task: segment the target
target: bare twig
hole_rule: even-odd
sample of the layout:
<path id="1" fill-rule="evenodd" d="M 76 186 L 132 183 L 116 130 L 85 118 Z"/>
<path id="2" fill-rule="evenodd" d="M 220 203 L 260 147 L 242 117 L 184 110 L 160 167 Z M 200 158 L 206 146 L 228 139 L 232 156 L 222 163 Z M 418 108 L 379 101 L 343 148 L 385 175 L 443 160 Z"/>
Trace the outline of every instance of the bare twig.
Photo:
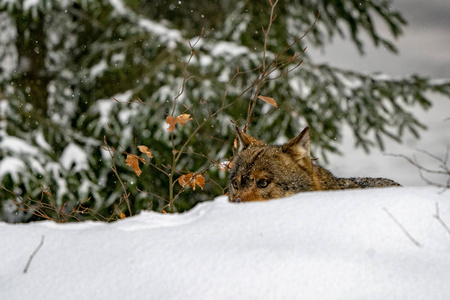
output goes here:
<path id="1" fill-rule="evenodd" d="M 23 271 L 23 273 L 27 273 L 29 267 L 34 257 L 38 252 L 43 245 L 44 244 L 44 240 L 45 236 L 43 235 L 42 234 L 41 240 L 39 244 L 32 254 L 31 254 Z"/>
<path id="2" fill-rule="evenodd" d="M 424 181 L 429 185 L 434 186 L 445 189 L 450 189 L 450 167 L 449 163 L 450 151 L 450 146 L 447 146 L 446 151 L 444 157 L 440 157 L 429 152 L 424 150 L 416 150 L 423 154 L 436 161 L 439 165 L 433 169 L 427 168 L 420 164 L 415 156 L 411 158 L 402 154 L 386 154 L 394 157 L 400 157 L 404 159 L 412 165 L 418 169 L 419 175 L 423 181 Z M 425 174 L 438 175 L 447 176 L 447 179 L 445 183 L 430 180 Z"/>
<path id="3" fill-rule="evenodd" d="M 195 53 L 194 49 L 195 47 L 198 43 L 203 35 L 204 29 L 203 27 L 201 31 L 201 32 L 196 42 L 192 45 L 190 41 L 188 41 L 191 52 L 187 61 L 187 62 L 183 63 L 184 68 L 183 69 L 183 79 L 182 83 L 179 88 L 178 94 L 177 95 L 174 99 L 174 101 L 171 115 L 173 116 L 175 112 L 177 105 L 178 100 L 184 92 L 186 84 L 186 82 L 192 78 L 194 77 L 192 76 L 188 76 L 187 68 L 189 64 Z"/>
<path id="4" fill-rule="evenodd" d="M 418 247 L 422 247 L 422 246 L 418 241 L 414 239 L 411 235 L 397 219 L 386 209 L 388 208 L 383 207 L 383 209 L 386 213 L 403 232 L 408 238 L 411 242 Z"/>
<path id="5" fill-rule="evenodd" d="M 137 186 L 136 189 L 140 192 L 147 193 L 147 194 L 155 197 L 156 198 L 160 199 L 162 202 L 163 203 L 169 203 L 169 201 L 168 200 L 164 198 L 159 195 L 152 192 L 150 191 L 152 190 L 146 191 L 144 191 L 140 189 Z"/>
<path id="6" fill-rule="evenodd" d="M 269 24 L 267 30 L 264 31 L 264 28 L 262 28 L 264 33 L 264 44 L 263 59 L 262 64 L 263 68 L 263 72 L 266 68 L 265 67 L 265 60 L 267 52 L 267 48 L 268 36 L 269 33 L 274 20 L 275 20 L 276 16 L 276 14 L 274 17 L 274 11 L 277 4 L 279 0 L 276 0 L 275 3 L 270 2 L 271 6 L 270 19 Z"/>
<path id="7" fill-rule="evenodd" d="M 120 202 L 125 201 L 127 205 L 130 215 L 131 217 L 132 215 L 132 211 L 131 209 L 129 197 L 130 193 L 128 191 L 127 193 L 127 188 L 125 184 L 118 173 L 117 168 L 114 161 L 114 158 L 116 154 L 116 149 L 113 147 L 109 147 L 105 135 L 104 139 L 105 147 L 102 148 L 107 151 L 110 155 L 112 163 L 112 167 L 111 168 L 114 173 L 118 179 L 122 187 L 123 191 L 122 197 Z"/>
<path id="8" fill-rule="evenodd" d="M 441 219 L 439 212 L 439 206 L 437 201 L 435 204 L 436 210 L 436 214 L 432 216 L 442 225 L 442 226 L 449 235 L 450 233 L 450 229 L 446 223 Z"/>
<path id="9" fill-rule="evenodd" d="M 292 69 L 282 70 L 281 69 L 294 63 L 301 54 L 303 54 L 306 49 L 305 47 L 298 56 L 295 52 L 293 56 L 285 57 L 286 53 L 290 50 L 305 36 L 314 28 L 319 16 L 317 14 L 317 18 L 307 31 L 299 38 L 296 37 L 292 43 L 286 46 L 282 52 L 275 55 L 273 59 L 270 63 L 266 64 L 267 49 L 268 35 L 271 27 L 276 17 L 276 13 L 274 16 L 274 9 L 278 2 L 272 3 L 270 0 L 271 8 L 271 12 L 267 31 L 263 27 L 264 37 L 264 45 L 262 63 L 258 68 L 259 73 L 258 78 L 255 82 L 252 83 L 251 88 L 253 90 L 253 94 L 250 98 L 247 111 L 247 115 L 245 123 L 246 128 L 254 119 L 254 115 L 257 104 L 257 100 L 261 90 L 266 83 L 272 80 L 275 80 L 295 70 L 302 64 L 303 60 L 300 60 Z M 280 71 L 280 73 L 273 78 L 269 77 L 276 71 Z"/>

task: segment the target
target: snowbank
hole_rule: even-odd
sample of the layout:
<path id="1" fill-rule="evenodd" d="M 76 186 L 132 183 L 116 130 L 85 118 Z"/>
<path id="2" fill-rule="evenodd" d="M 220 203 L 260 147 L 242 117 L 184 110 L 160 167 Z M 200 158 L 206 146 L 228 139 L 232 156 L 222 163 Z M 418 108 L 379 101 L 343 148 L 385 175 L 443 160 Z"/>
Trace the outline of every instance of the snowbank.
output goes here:
<path id="1" fill-rule="evenodd" d="M 0 223 L 0 299 L 450 299 L 450 233 L 444 224 L 450 225 L 450 192 L 439 194 L 435 189 L 422 187 L 306 193 L 283 199 L 257 203 L 229 203 L 225 197 L 219 197 L 215 201 L 201 204 L 188 213 L 176 215 L 164 215 L 148 212 L 110 224 L 89 222 L 74 224 L 59 224 L 48 222 L 15 225 Z M 26 275 L 23 271 L 30 256 L 39 244 L 42 234 L 45 238 L 44 243 L 33 259 Z M 440 220 L 435 216 L 437 206 Z"/>

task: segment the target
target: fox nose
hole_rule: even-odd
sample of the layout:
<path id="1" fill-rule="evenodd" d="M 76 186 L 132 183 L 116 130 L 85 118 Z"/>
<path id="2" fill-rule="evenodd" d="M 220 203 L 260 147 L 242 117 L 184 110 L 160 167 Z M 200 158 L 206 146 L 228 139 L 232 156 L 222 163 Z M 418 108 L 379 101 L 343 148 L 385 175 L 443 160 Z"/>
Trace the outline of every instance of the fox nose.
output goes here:
<path id="1" fill-rule="evenodd" d="M 235 198 L 233 202 L 242 202 L 242 200 L 239 196 L 238 198 Z"/>

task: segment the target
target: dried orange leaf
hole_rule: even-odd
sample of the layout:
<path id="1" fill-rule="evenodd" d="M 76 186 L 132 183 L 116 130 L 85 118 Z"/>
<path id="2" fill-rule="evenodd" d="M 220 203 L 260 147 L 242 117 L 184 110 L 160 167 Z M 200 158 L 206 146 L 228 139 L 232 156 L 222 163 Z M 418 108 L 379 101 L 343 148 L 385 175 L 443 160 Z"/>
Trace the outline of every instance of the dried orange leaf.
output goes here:
<path id="1" fill-rule="evenodd" d="M 121 220 L 122 219 L 126 218 L 126 216 L 121 210 L 120 215 Z"/>
<path id="2" fill-rule="evenodd" d="M 195 191 L 195 185 L 197 185 L 203 190 L 204 185 L 205 183 L 205 179 L 203 175 L 198 174 L 198 175 L 195 176 L 191 182 L 192 182 L 193 191 L 194 189 Z"/>
<path id="3" fill-rule="evenodd" d="M 172 116 L 167 116 L 166 119 L 166 123 L 170 126 L 167 128 L 169 132 L 173 132 L 177 123 L 181 124 L 183 126 L 190 120 L 192 120 L 192 118 L 190 118 L 190 114 L 181 114 L 175 118 Z"/>
<path id="4" fill-rule="evenodd" d="M 170 126 L 166 129 L 170 132 L 173 132 L 175 128 L 175 124 L 177 123 L 175 118 L 174 117 L 169 115 L 169 116 L 166 117 L 166 123 Z"/>
<path id="5" fill-rule="evenodd" d="M 272 98 L 271 97 L 267 97 L 259 95 L 258 98 L 271 105 L 277 108 L 278 108 L 276 101 Z"/>
<path id="6" fill-rule="evenodd" d="M 234 148 L 236 148 L 237 150 L 238 146 L 238 141 L 236 137 L 234 140 Z"/>
<path id="7" fill-rule="evenodd" d="M 141 152 L 145 154 L 151 159 L 153 157 L 152 154 L 147 146 L 141 145 L 139 146 L 138 147 L 138 148 Z"/>
<path id="8" fill-rule="evenodd" d="M 185 185 L 192 187 L 194 191 L 196 185 L 201 186 L 202 190 L 205 183 L 205 179 L 202 175 L 198 174 L 194 176 L 194 173 L 188 173 L 190 174 L 186 174 L 179 177 L 178 181 L 180 185 L 184 187 Z"/>
<path id="9" fill-rule="evenodd" d="M 192 120 L 192 118 L 190 118 L 190 114 L 181 114 L 183 115 L 179 115 L 176 119 L 176 122 L 181 124 L 183 126 L 190 120 Z"/>
<path id="10" fill-rule="evenodd" d="M 139 176 L 143 173 L 141 172 L 139 165 L 139 158 L 137 155 L 129 154 L 128 153 L 126 160 L 126 164 L 131 167 L 138 177 Z"/>
<path id="11" fill-rule="evenodd" d="M 188 173 L 190 174 L 183 175 L 179 177 L 178 182 L 180 185 L 184 187 L 185 186 L 190 183 L 190 181 L 192 178 L 193 173 Z"/>

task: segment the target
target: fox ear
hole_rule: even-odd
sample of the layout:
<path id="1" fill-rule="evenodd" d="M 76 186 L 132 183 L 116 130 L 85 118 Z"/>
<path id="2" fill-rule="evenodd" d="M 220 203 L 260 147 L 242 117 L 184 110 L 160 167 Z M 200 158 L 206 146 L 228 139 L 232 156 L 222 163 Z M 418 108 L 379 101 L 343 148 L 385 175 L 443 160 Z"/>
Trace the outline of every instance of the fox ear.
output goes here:
<path id="1" fill-rule="evenodd" d="M 299 135 L 287 143 L 282 146 L 282 150 L 295 156 L 296 159 L 309 158 L 310 156 L 310 132 L 309 127 L 306 127 Z"/>
<path id="2" fill-rule="evenodd" d="M 247 148 L 251 145 L 254 145 L 261 146 L 265 144 L 262 141 L 258 140 L 251 136 L 241 131 L 239 127 L 235 126 L 236 134 L 237 137 L 239 142 L 239 148 L 238 152 L 242 152 L 241 151 L 246 149 Z"/>

